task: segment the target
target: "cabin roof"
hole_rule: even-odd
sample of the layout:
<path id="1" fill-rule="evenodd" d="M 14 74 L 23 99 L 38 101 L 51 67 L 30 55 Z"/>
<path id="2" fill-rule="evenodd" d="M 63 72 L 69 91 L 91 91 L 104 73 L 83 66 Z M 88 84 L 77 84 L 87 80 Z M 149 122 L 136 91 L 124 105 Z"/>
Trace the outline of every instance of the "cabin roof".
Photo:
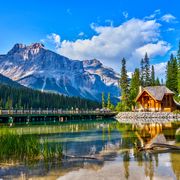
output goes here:
<path id="1" fill-rule="evenodd" d="M 173 94 L 171 95 L 175 94 L 169 89 L 165 86 L 147 86 L 149 87 L 144 87 L 141 93 L 137 96 L 136 100 L 136 102 L 143 93 L 145 91 L 155 99 L 155 100 L 162 101 L 163 98 L 165 94 Z"/>

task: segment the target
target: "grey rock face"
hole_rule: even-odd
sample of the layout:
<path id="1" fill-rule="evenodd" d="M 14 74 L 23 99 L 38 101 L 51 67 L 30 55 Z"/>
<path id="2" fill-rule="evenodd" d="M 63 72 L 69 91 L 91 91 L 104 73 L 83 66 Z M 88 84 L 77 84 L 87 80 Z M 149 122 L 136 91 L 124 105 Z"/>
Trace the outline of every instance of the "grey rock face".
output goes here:
<path id="1" fill-rule="evenodd" d="M 92 60 L 84 61 L 72 60 L 44 48 L 44 44 L 36 43 L 28 46 L 21 44 L 15 44 L 13 48 L 5 55 L 0 55 L 0 73 L 25 86 L 29 87 L 43 91 L 50 91 L 55 92 L 69 96 L 78 96 L 91 99 L 100 101 L 102 91 L 106 94 L 110 91 L 113 101 L 119 97 L 118 76 L 112 69 L 104 67 L 98 60 Z"/>
<path id="2" fill-rule="evenodd" d="M 13 81 L 7 77 L 6 77 L 1 74 L 0 75 L 0 84 L 9 85 L 12 87 L 20 88 L 24 88 L 24 86 L 23 86 L 18 83 L 14 81 Z"/>

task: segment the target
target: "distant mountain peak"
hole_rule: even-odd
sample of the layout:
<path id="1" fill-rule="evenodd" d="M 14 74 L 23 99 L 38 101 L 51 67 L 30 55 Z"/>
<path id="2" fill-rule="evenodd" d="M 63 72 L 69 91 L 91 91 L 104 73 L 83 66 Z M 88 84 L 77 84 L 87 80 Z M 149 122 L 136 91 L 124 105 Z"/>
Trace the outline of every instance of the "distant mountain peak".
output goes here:
<path id="1" fill-rule="evenodd" d="M 34 43 L 30 45 L 19 44 L 15 44 L 14 46 L 6 55 L 0 56 L 0 73 L 16 81 L 25 86 L 29 87 L 43 91 L 51 91 L 70 96 L 78 96 L 95 100 L 101 100 L 101 93 L 105 91 L 105 94 L 111 93 L 113 99 L 117 99 L 119 96 L 118 78 L 118 74 L 111 69 L 104 66 L 100 61 L 96 59 L 81 61 L 76 60 L 72 60 L 68 58 L 47 49 L 45 49 L 43 44 L 39 43 Z"/>
<path id="2" fill-rule="evenodd" d="M 44 45 L 41 43 L 34 43 L 28 46 L 25 45 L 21 43 L 16 43 L 13 47 L 8 53 L 8 55 L 12 54 L 13 55 L 15 53 L 20 53 L 18 52 L 25 50 L 23 49 L 32 50 L 44 48 Z"/>
<path id="3" fill-rule="evenodd" d="M 26 45 L 19 43 L 18 43 L 14 45 L 12 49 L 8 52 L 8 55 L 13 54 L 19 52 L 19 50 L 25 48 L 26 46 Z"/>
<path id="4" fill-rule="evenodd" d="M 40 43 L 34 43 L 30 45 L 30 47 L 35 48 L 44 48 L 44 44 Z"/>
<path id="5" fill-rule="evenodd" d="M 92 60 L 85 60 L 83 61 L 84 65 L 93 66 L 97 66 L 97 65 L 101 66 L 102 64 L 99 60 L 95 59 L 90 59 Z"/>

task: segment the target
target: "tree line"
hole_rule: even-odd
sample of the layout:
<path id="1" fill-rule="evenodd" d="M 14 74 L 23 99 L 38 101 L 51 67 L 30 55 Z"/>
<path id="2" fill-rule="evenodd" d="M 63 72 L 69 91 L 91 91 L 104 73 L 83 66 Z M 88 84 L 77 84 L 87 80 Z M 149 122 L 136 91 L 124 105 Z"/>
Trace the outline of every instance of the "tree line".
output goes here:
<path id="1" fill-rule="evenodd" d="M 86 109 L 95 109 L 101 107 L 100 103 L 78 97 L 70 97 L 53 93 L 42 92 L 37 90 L 35 90 L 28 88 L 22 88 L 12 87 L 8 85 L 2 84 L 0 84 L 0 108 L 3 109 L 13 109 L 11 108 L 18 109 L 29 109 L 31 108 L 36 109 L 40 108 L 44 109 L 47 108 L 51 109 L 55 108 L 62 109 L 69 109 L 73 108 Z"/>
<path id="2" fill-rule="evenodd" d="M 105 95 L 103 91 L 102 93 L 102 106 L 101 106 L 104 110 L 106 108 L 110 110 L 114 110 L 115 106 L 111 103 L 111 97 L 110 93 L 108 93 L 107 100 L 105 100 Z"/>
<path id="3" fill-rule="evenodd" d="M 179 98 L 180 90 L 180 42 L 179 45 L 176 58 L 173 54 L 171 54 L 170 59 L 167 63 L 166 74 L 166 81 L 164 85 L 163 80 L 161 80 L 161 84 L 159 78 L 155 78 L 155 75 L 154 66 L 150 64 L 149 58 L 147 53 L 145 53 L 145 55 L 140 64 L 140 68 L 136 68 L 132 75 L 131 81 L 128 77 L 126 67 L 126 59 L 124 58 L 122 59 L 121 64 L 121 69 L 120 76 L 119 85 L 121 89 L 121 101 L 117 104 L 116 109 L 116 110 L 121 111 L 127 111 L 132 109 L 133 108 L 131 107 L 136 105 L 135 99 L 137 96 L 139 92 L 139 86 L 145 87 L 148 86 L 154 86 L 165 85 L 171 90 L 175 93 L 175 96 L 178 101 L 180 101 L 180 96 Z"/>
<path id="4" fill-rule="evenodd" d="M 175 93 L 178 94 L 180 94 L 180 42 L 179 45 L 179 49 L 177 53 L 177 56 L 175 56 L 172 54 L 171 53 L 170 59 L 167 64 L 166 73 L 166 86 Z"/>

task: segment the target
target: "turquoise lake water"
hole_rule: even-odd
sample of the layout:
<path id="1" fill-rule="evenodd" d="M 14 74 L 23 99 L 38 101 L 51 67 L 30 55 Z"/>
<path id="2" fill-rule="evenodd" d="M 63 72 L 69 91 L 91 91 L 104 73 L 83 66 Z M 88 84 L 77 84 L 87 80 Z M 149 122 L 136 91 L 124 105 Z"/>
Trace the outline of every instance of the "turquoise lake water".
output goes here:
<path id="1" fill-rule="evenodd" d="M 21 126 L 13 127 L 13 130 L 26 134 L 37 134 L 40 139 L 48 139 L 49 142 L 54 143 L 61 143 L 63 146 L 63 154 L 65 155 L 62 161 L 57 159 L 53 160 L 50 159 L 46 162 L 42 160 L 34 162 L 21 162 L 17 163 L 13 162 L 1 162 L 0 173 L 0 177 L 3 179 L 83 179 L 93 179 L 91 180 L 100 179 L 162 179 L 180 179 L 180 153 L 177 151 L 146 151 L 139 152 L 136 148 L 151 141 L 156 136 L 160 133 L 164 135 L 168 143 L 172 144 L 179 145 L 177 133 L 180 127 L 180 123 L 152 124 L 135 125 L 120 123 L 114 120 L 100 120 L 98 121 L 91 121 L 63 123 L 56 125 L 47 125 Z"/>

